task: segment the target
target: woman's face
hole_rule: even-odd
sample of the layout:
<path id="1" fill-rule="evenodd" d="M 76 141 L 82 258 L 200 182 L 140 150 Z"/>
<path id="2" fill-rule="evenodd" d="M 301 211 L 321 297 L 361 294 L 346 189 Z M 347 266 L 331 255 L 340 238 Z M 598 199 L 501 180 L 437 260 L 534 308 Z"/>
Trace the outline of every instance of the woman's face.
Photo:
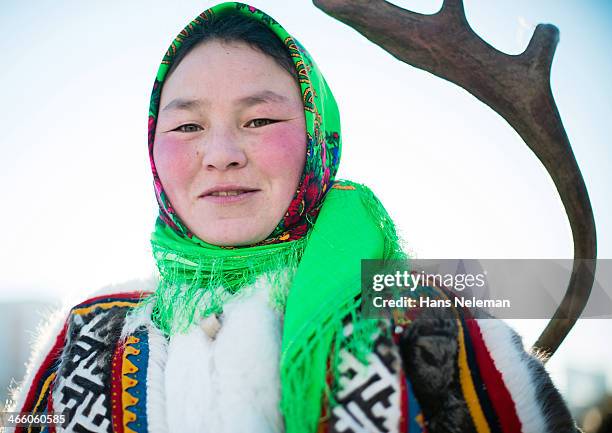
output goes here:
<path id="1" fill-rule="evenodd" d="M 160 180 L 171 203 L 180 218 L 196 236 L 206 242 L 217 245 L 249 245 L 267 238 L 285 214 L 297 188 L 306 159 L 306 135 L 304 111 L 298 86 L 294 78 L 270 57 L 241 42 L 210 41 L 195 47 L 182 61 L 166 80 L 162 91 L 155 135 L 153 156 Z"/>

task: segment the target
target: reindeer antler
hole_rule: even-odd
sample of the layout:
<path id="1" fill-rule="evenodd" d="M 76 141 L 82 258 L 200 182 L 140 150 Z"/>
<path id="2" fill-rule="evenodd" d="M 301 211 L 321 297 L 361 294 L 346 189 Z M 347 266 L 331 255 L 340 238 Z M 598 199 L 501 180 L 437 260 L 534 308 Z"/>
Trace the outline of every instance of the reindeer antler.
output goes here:
<path id="1" fill-rule="evenodd" d="M 314 4 L 326 13 L 350 26 L 403 62 L 424 70 L 459 85 L 501 115 L 518 133 L 546 168 L 556 186 L 568 216 L 574 240 L 574 259 L 592 259 L 596 259 L 596 234 L 593 214 L 586 187 L 556 106 L 550 87 L 550 71 L 553 57 L 559 38 L 559 30 L 549 23 L 538 25 L 525 51 L 519 55 L 509 55 L 498 51 L 478 36 L 468 24 L 461 0 L 445 0 L 440 11 L 432 15 L 423 15 L 403 9 L 383 0 L 313 0 Z M 566 294 L 555 314 L 534 346 L 552 355 L 575 323 L 587 302 L 594 280 L 595 260 L 584 266 L 579 266 L 580 261 L 575 260 Z"/>

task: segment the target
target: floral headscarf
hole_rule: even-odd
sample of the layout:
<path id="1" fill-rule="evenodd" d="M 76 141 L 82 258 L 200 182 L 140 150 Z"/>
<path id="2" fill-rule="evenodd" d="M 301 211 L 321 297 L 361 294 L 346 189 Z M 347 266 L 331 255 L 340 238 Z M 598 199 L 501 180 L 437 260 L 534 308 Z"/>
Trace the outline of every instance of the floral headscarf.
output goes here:
<path id="1" fill-rule="evenodd" d="M 338 109 L 332 93 L 316 65 L 304 47 L 271 17 L 265 13 L 251 6 L 234 2 L 228 2 L 216 6 L 203 12 L 188 24 L 175 38 L 166 53 L 157 72 L 150 101 L 148 124 L 148 146 L 156 196 L 159 207 L 159 218 L 179 235 L 191 239 L 196 237 L 178 216 L 166 194 L 157 172 L 153 156 L 153 151 L 156 123 L 163 84 L 168 72 L 181 48 L 183 41 L 195 32 L 204 29 L 210 20 L 232 14 L 241 14 L 263 23 L 282 40 L 294 63 L 300 85 L 306 120 L 307 148 L 306 161 L 297 190 L 284 216 L 269 237 L 256 245 L 274 244 L 302 238 L 313 225 L 325 196 L 333 182 L 338 169 L 341 147 L 340 125 Z"/>

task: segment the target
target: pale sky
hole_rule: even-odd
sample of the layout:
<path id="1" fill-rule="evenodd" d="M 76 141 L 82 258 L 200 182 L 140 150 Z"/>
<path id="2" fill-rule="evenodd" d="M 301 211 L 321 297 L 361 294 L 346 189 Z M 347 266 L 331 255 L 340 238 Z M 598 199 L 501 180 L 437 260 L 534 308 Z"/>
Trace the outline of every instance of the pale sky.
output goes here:
<path id="1" fill-rule="evenodd" d="M 146 149 L 147 110 L 153 78 L 167 46 L 188 21 L 215 2 L 146 0 L 91 2 L 43 0 L 5 4 L 0 19 L 2 103 L 0 107 L 0 181 L 4 186 L 0 241 L 0 299 L 80 297 L 101 286 L 151 274 L 153 268 L 148 241 L 157 214 Z M 341 107 L 343 147 L 339 176 L 368 184 L 386 205 L 412 251 L 422 258 L 572 258 L 571 232 L 560 199 L 546 171 L 512 128 L 499 115 L 457 86 L 398 61 L 348 27 L 319 11 L 308 1 L 259 0 L 251 3 L 273 16 L 308 49 L 324 73 Z M 597 225 L 599 258 L 612 258 L 612 150 L 612 94 L 610 49 L 612 8 L 606 0 L 476 1 L 465 1 L 467 17 L 475 31 L 496 48 L 509 54 L 522 53 L 537 23 L 555 23 L 562 33 L 552 68 L 552 90 L 589 191 Z M 594 370 L 612 364 L 611 321 L 588 321 L 578 324 L 549 365 L 557 382 L 563 387 L 562 369 L 571 364 Z M 394 4 L 423 13 L 436 13 L 442 1 L 398 1 Z M 513 322 L 529 344 L 535 340 L 544 323 Z"/>

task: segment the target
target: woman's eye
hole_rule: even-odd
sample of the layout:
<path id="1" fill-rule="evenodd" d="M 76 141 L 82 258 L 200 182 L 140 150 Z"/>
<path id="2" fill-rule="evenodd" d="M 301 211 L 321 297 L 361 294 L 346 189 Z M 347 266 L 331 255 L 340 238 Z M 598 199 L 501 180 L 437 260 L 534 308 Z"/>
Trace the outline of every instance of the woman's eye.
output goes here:
<path id="1" fill-rule="evenodd" d="M 254 128 L 260 127 L 277 122 L 277 120 L 261 118 L 262 119 L 254 119 L 248 122 L 245 126 L 248 127 L 256 127 Z"/>
<path id="2" fill-rule="evenodd" d="M 196 132 L 203 128 L 196 124 L 185 124 L 176 128 L 175 131 L 183 132 L 187 133 Z"/>

